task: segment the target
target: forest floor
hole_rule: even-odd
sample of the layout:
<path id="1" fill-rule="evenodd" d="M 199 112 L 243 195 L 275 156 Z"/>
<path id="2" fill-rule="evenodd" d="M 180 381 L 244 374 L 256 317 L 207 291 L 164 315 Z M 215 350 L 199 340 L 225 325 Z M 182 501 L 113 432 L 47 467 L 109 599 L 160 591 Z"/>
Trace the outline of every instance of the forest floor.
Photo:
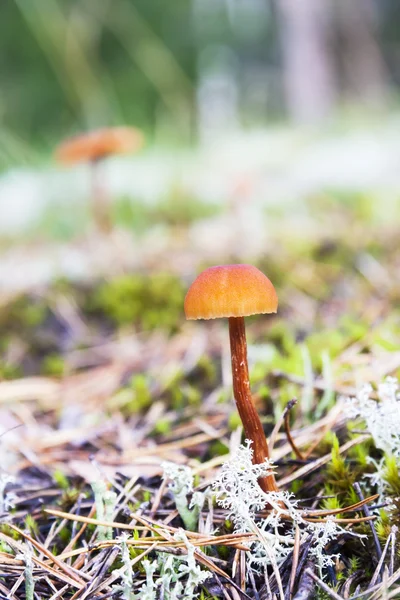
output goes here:
<path id="1" fill-rule="evenodd" d="M 62 241 L 32 240 L 16 247 L 4 241 L 0 309 L 1 336 L 0 345 L 0 599 L 187 598 L 265 599 L 350 598 L 400 598 L 400 549 L 397 529 L 400 513 L 400 451 L 399 408 L 393 381 L 379 391 L 379 385 L 400 374 L 400 301 L 399 207 L 371 194 L 329 192 L 310 195 L 300 206 L 265 208 L 235 194 L 225 210 L 205 211 L 178 190 L 160 212 L 135 209 L 132 230 L 116 228 L 108 236 L 89 231 Z M 201 270 L 210 265 L 251 261 L 273 281 L 279 296 L 278 315 L 250 317 L 247 321 L 249 363 L 254 397 L 270 443 L 280 493 L 275 497 L 250 498 L 257 493 L 254 481 L 241 481 L 248 454 L 240 450 L 241 428 L 232 398 L 228 331 L 223 320 L 186 322 L 182 305 L 187 288 Z M 350 418 L 344 397 L 357 395 L 361 406 L 360 391 L 365 383 L 373 384 L 360 419 Z M 236 491 L 241 503 L 234 506 L 228 492 Z M 53 267 L 43 266 L 42 256 L 51 256 Z M 390 415 L 383 407 L 398 408 Z M 223 488 L 232 473 L 234 482 Z"/>

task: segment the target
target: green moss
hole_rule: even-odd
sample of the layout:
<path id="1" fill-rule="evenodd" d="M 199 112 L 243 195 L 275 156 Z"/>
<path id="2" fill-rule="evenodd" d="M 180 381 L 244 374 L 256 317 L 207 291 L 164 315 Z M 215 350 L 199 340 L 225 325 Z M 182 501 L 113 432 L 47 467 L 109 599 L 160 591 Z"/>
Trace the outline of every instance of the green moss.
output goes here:
<path id="1" fill-rule="evenodd" d="M 55 203 L 51 202 L 46 208 L 40 218 L 39 222 L 35 223 L 30 233 L 36 238 L 37 237 L 60 241 L 67 241 L 72 239 L 79 235 L 82 235 L 90 222 L 88 208 L 86 203 L 78 202 L 74 202 L 73 206 L 69 203 Z"/>
<path id="2" fill-rule="evenodd" d="M 25 518 L 25 525 L 26 531 L 27 529 L 30 534 L 30 535 L 36 538 L 38 537 L 39 531 L 37 522 L 35 520 L 32 515 L 28 514 L 27 514 Z"/>
<path id="3" fill-rule="evenodd" d="M 136 412 L 143 410 L 149 407 L 151 403 L 152 399 L 151 395 L 149 382 L 145 374 L 137 374 L 131 377 L 130 386 L 134 394 Z"/>
<path id="4" fill-rule="evenodd" d="M 29 296 L 21 296 L 12 302 L 0 308 L 0 327 L 4 330 L 18 332 L 23 328 L 31 329 L 40 325 L 45 319 L 48 313 L 48 309 L 44 300 L 37 298 L 33 298 Z"/>
<path id="5" fill-rule="evenodd" d="M 342 500 L 334 492 L 333 488 L 327 485 L 325 487 L 325 493 L 328 497 L 323 499 L 321 505 L 323 509 L 328 510 L 335 510 L 343 508 Z M 341 516 L 341 513 L 338 513 L 337 517 Z"/>
<path id="6" fill-rule="evenodd" d="M 160 201 L 155 207 L 152 213 L 153 222 L 158 222 L 169 225 L 176 226 L 186 226 L 197 220 L 215 216 L 221 212 L 221 206 L 216 204 L 210 204 L 188 196 L 184 189 L 178 185 L 171 190 L 170 194 Z"/>
<path id="7" fill-rule="evenodd" d="M 221 456 L 225 454 L 229 453 L 229 448 L 224 443 L 219 440 L 216 440 L 210 443 L 209 451 L 210 457 Z"/>
<path id="8" fill-rule="evenodd" d="M 114 222 L 119 226 L 133 230 L 138 235 L 142 234 L 155 225 L 179 227 L 185 227 L 197 220 L 213 216 L 221 212 L 221 205 L 207 203 L 192 197 L 188 197 L 187 193 L 178 184 L 171 189 L 170 193 L 160 200 L 154 205 L 150 206 L 141 201 L 124 198 L 118 199 L 113 205 L 112 209 Z"/>
<path id="9" fill-rule="evenodd" d="M 183 314 L 182 308 L 185 292 L 182 282 L 175 275 L 160 273 L 150 277 L 142 275 L 124 275 L 102 284 L 87 297 L 86 308 L 89 313 L 102 314 L 117 326 L 135 326 L 145 330 L 163 329 L 169 332 L 175 331 Z"/>
<path id="10" fill-rule="evenodd" d="M 360 444 L 358 444 L 349 449 L 348 453 L 348 457 L 355 461 L 357 465 L 357 469 L 365 474 L 373 471 L 373 466 L 368 460 L 371 455 L 371 452 L 373 448 L 373 442 L 372 438 Z M 355 428 L 354 423 L 348 423 L 348 430 L 350 431 Z"/>
<path id="11" fill-rule="evenodd" d="M 229 415 L 228 422 L 228 427 L 230 431 L 234 431 L 235 430 L 242 425 L 241 419 L 237 410 L 235 410 Z"/>
<path id="12" fill-rule="evenodd" d="M 131 560 L 135 559 L 143 553 L 143 549 L 139 548 L 135 548 L 134 546 L 130 545 L 128 547 L 129 555 Z M 130 536 L 135 540 L 139 540 L 140 536 L 140 534 L 139 530 L 135 529 L 134 530 L 130 532 Z M 142 561 L 139 561 L 140 568 L 142 568 L 142 564 L 141 566 Z"/>
<path id="13" fill-rule="evenodd" d="M 226 403 L 231 401 L 232 397 L 232 390 L 228 388 L 221 388 L 219 391 L 218 395 L 217 400 L 216 399 L 217 404 L 226 404 Z"/>
<path id="14" fill-rule="evenodd" d="M 208 355 L 202 355 L 199 360 L 194 371 L 194 376 L 197 382 L 199 379 L 204 384 L 212 386 L 217 382 L 217 368 L 214 360 L 212 360 Z"/>
<path id="15" fill-rule="evenodd" d="M 21 541 L 23 540 L 23 537 L 18 532 L 13 529 L 6 523 L 0 523 L 0 532 L 4 534 L 8 537 L 12 539 L 12 540 Z"/>
<path id="16" fill-rule="evenodd" d="M 387 511 L 381 509 L 379 512 L 379 518 L 375 521 L 374 526 L 378 536 L 381 542 L 386 543 L 387 540 L 391 532 L 392 525 L 391 520 Z"/>
<path id="17" fill-rule="evenodd" d="M 152 495 L 150 491 L 148 490 L 144 490 L 143 495 L 143 502 L 150 502 Z"/>
<path id="18" fill-rule="evenodd" d="M 266 400 L 270 398 L 271 392 L 270 388 L 268 385 L 264 384 L 263 385 L 256 387 L 257 396 L 262 400 Z"/>
<path id="19" fill-rule="evenodd" d="M 251 384 L 254 385 L 265 382 L 270 372 L 270 365 L 272 360 L 276 354 L 276 349 L 272 346 L 268 346 L 271 352 L 265 352 L 266 356 L 262 361 L 256 362 L 252 368 L 251 367 L 250 378 Z"/>
<path id="20" fill-rule="evenodd" d="M 59 535 L 62 542 L 66 545 L 70 542 L 71 538 L 71 532 L 69 528 L 70 527 L 64 527 L 60 530 L 59 531 Z M 57 548 L 53 548 L 53 554 L 54 552 L 57 556 Z"/>
<path id="21" fill-rule="evenodd" d="M 130 229 L 139 235 L 147 231 L 152 224 L 151 221 L 151 212 L 148 206 L 142 202 L 136 201 L 126 197 L 117 199 L 114 203 L 112 207 L 113 221 L 120 227 Z"/>
<path id="22" fill-rule="evenodd" d="M 12 553 L 12 549 L 5 541 L 1 540 L 0 541 L 0 552 L 11 553 Z"/>
<path id="23" fill-rule="evenodd" d="M 200 406 L 202 397 L 200 390 L 196 387 L 188 384 L 184 388 L 184 393 L 187 400 L 188 405 L 195 406 Z"/>
<path id="24" fill-rule="evenodd" d="M 197 406 L 200 404 L 202 398 L 201 393 L 197 387 L 190 385 L 186 382 L 184 373 L 179 368 L 169 377 L 168 381 L 164 382 L 164 392 L 163 397 L 167 405 L 175 410 L 179 411 L 190 404 Z"/>
<path id="25" fill-rule="evenodd" d="M 389 513 L 392 526 L 393 525 L 398 525 L 400 521 L 400 475 L 399 466 L 395 456 L 391 455 L 385 455 L 385 468 L 383 477 L 387 484 L 386 494 L 391 498 L 392 508 Z"/>
<path id="26" fill-rule="evenodd" d="M 336 435 L 333 431 L 329 430 L 328 430 L 323 437 L 319 442 L 318 447 L 318 453 L 322 456 L 331 452 L 332 450 L 332 446 L 335 440 L 336 439 L 337 439 Z"/>
<path id="27" fill-rule="evenodd" d="M 65 362 L 62 356 L 55 354 L 50 354 L 45 356 L 42 362 L 41 372 L 45 375 L 57 377 L 63 376 L 65 372 Z"/>
<path id="28" fill-rule="evenodd" d="M 0 379 L 10 380 L 19 378 L 23 376 L 23 374 L 21 366 L 4 362 L 0 364 Z"/>
<path id="29" fill-rule="evenodd" d="M 70 507 L 74 505 L 78 498 L 80 493 L 80 490 L 74 487 L 69 487 L 64 489 L 61 498 L 59 499 L 59 503 L 61 510 L 68 511 Z"/>
<path id="30" fill-rule="evenodd" d="M 144 374 L 134 374 L 131 378 L 127 387 L 125 387 L 117 391 L 107 402 L 107 408 L 109 411 L 120 410 L 124 415 L 128 416 L 132 414 L 137 414 L 143 412 L 151 405 L 152 399 L 150 388 L 150 382 L 148 377 Z"/>
<path id="31" fill-rule="evenodd" d="M 228 560 L 231 553 L 231 550 L 226 546 L 217 546 L 216 550 L 217 550 L 218 555 L 221 560 Z"/>
<path id="32" fill-rule="evenodd" d="M 395 456 L 391 455 L 385 455 L 385 463 L 384 478 L 390 489 L 390 495 L 400 496 L 400 473 L 398 463 Z"/>
<path id="33" fill-rule="evenodd" d="M 326 471 L 326 483 L 335 494 L 344 493 L 348 496 L 349 494 L 353 495 L 353 489 L 352 485 L 354 482 L 357 474 L 351 468 L 340 453 L 339 446 L 339 442 L 335 434 L 332 435 L 333 443 L 331 454 L 331 461 L 328 465 Z"/>
<path id="34" fill-rule="evenodd" d="M 297 479 L 292 482 L 291 481 L 290 491 L 295 495 L 301 495 L 304 484 L 304 481 L 300 479 Z"/>
<path id="35" fill-rule="evenodd" d="M 182 390 L 180 387 L 176 386 L 177 387 L 172 387 L 169 389 L 170 403 L 171 406 L 174 410 L 179 411 L 183 409 L 185 405 L 184 399 L 184 395 Z"/>
<path id="36" fill-rule="evenodd" d="M 159 435 L 165 435 L 171 432 L 172 428 L 171 422 L 169 420 L 165 419 L 158 419 L 154 426 L 153 430 L 154 434 Z"/>
<path id="37" fill-rule="evenodd" d="M 56 469 L 53 474 L 53 478 L 57 486 L 61 489 L 66 490 L 68 489 L 70 484 L 68 479 L 64 473 L 60 470 Z"/>
<path id="38" fill-rule="evenodd" d="M 232 533 L 234 530 L 234 523 L 229 519 L 225 519 L 224 524 L 223 526 L 227 533 Z"/>

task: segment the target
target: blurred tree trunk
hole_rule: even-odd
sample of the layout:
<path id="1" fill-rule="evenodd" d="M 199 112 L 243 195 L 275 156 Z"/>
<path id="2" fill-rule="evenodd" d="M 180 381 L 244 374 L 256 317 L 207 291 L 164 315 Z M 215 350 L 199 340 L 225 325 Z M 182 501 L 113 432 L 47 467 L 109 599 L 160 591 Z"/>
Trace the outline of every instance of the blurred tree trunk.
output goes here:
<path id="1" fill-rule="evenodd" d="M 281 20 L 284 79 L 284 85 L 286 105 L 290 115 L 297 122 L 315 122 L 328 115 L 334 106 L 336 93 L 336 88 L 333 59 L 331 49 L 331 38 L 332 24 L 329 0 L 276 0 Z"/>
<path id="2" fill-rule="evenodd" d="M 378 27 L 378 19 L 377 8 L 373 0 L 340 0 L 336 4 L 339 35 L 339 52 L 341 56 L 345 82 L 345 86 L 352 96 L 368 104 L 375 105 L 383 104 L 386 98 L 388 89 L 388 76 L 387 71 L 376 36 Z"/>

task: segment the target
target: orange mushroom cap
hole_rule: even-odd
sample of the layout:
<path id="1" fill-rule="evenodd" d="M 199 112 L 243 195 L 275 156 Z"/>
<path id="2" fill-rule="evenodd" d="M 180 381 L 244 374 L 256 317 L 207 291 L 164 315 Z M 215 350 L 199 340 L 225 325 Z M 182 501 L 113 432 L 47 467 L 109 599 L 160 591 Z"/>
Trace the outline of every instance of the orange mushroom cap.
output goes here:
<path id="1" fill-rule="evenodd" d="M 111 154 L 126 153 L 139 150 L 142 146 L 144 141 L 143 134 L 138 130 L 132 127 L 113 127 L 99 129 L 94 131 L 74 136 L 61 143 L 56 150 L 56 156 L 57 160 L 63 163 L 70 164 L 77 162 L 96 160 L 103 158 Z"/>
<path id="2" fill-rule="evenodd" d="M 274 287 L 270 280 L 256 267 L 245 264 L 236 264 L 208 268 L 199 275 L 188 290 L 184 303 L 185 314 L 187 319 L 211 319 L 225 317 L 238 317 L 256 314 L 273 313 L 277 312 L 278 300 L 277 295 Z"/>

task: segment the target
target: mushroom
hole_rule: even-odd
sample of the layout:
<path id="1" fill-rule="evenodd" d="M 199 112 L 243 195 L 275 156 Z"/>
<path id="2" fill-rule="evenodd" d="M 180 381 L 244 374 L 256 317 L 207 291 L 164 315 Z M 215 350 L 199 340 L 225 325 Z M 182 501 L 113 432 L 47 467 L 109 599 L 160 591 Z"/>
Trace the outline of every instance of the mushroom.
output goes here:
<path id="1" fill-rule="evenodd" d="M 143 144 L 143 136 L 140 131 L 132 127 L 114 127 L 110 128 L 103 128 L 75 136 L 66 140 L 57 147 L 55 155 L 59 162 L 69 165 L 80 162 L 90 162 L 92 178 L 91 186 L 92 190 L 92 209 L 95 222 L 99 229 L 105 233 L 111 230 L 111 220 L 108 195 L 105 190 L 101 170 L 103 161 L 110 155 L 127 153 L 137 151 Z"/>
<path id="2" fill-rule="evenodd" d="M 188 290 L 184 303 L 186 319 L 212 319 L 224 317 L 229 318 L 229 328 L 234 397 L 243 426 L 246 438 L 252 441 L 253 457 L 253 464 L 262 464 L 269 455 L 268 444 L 250 390 L 244 317 L 255 314 L 276 312 L 278 303 L 277 294 L 270 280 L 256 267 L 245 264 L 235 264 L 208 268 L 197 277 Z M 259 479 L 260 487 L 265 491 L 278 491 L 273 473 Z"/>

